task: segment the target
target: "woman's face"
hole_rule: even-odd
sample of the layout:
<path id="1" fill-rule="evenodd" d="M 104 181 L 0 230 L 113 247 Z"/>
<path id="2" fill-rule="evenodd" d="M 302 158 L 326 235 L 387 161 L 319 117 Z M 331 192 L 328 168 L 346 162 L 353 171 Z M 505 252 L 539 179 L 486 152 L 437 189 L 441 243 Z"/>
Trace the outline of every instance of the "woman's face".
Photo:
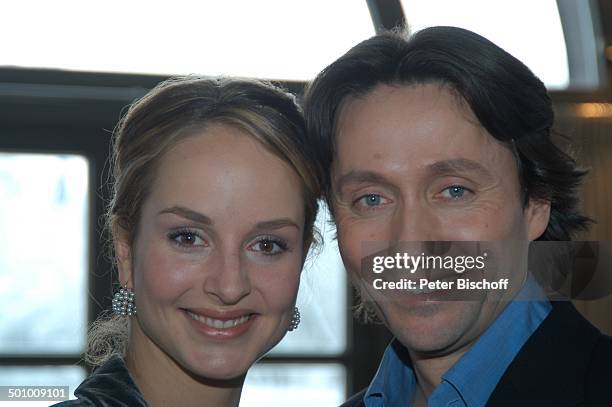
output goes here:
<path id="1" fill-rule="evenodd" d="M 218 125 L 207 128 L 199 134 L 186 139 L 165 154 L 157 171 L 151 192 L 143 206 L 134 246 L 128 251 L 124 241 L 117 243 L 121 281 L 133 287 L 138 311 L 136 328 L 145 335 L 132 335 L 163 351 L 186 370 L 198 376 L 215 379 L 227 379 L 242 376 L 254 362 L 281 340 L 288 328 L 296 298 L 304 255 L 304 205 L 298 176 L 290 167 L 241 130 L 231 127 Z"/>

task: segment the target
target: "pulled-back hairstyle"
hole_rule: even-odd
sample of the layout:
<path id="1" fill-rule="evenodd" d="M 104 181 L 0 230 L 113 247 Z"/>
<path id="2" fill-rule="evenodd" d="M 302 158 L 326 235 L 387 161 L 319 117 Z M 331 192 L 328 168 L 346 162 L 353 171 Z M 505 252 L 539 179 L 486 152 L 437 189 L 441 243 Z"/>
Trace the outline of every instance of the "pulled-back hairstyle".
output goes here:
<path id="1" fill-rule="evenodd" d="M 551 214 L 547 228 L 538 240 L 570 240 L 575 233 L 588 227 L 590 220 L 579 212 L 577 190 L 586 172 L 578 169 L 574 160 L 555 145 L 551 139 L 554 116 L 551 102 L 544 85 L 523 63 L 484 37 L 464 29 L 453 27 L 432 27 L 420 31 L 409 37 L 399 31 L 386 32 L 363 41 L 322 71 L 309 86 L 306 92 L 304 105 L 308 134 L 325 175 L 324 194 L 332 210 L 331 172 L 335 149 L 336 128 L 342 107 L 349 99 L 363 97 L 379 85 L 399 86 L 438 83 L 449 87 L 456 95 L 467 103 L 484 129 L 492 136 L 506 145 L 514 153 L 525 204 L 531 199 L 551 201 Z"/>
<path id="2" fill-rule="evenodd" d="M 111 238 L 109 249 L 112 258 L 112 239 L 120 230 L 125 233 L 131 246 L 136 241 L 142 206 L 150 193 L 159 164 L 165 153 L 180 142 L 201 132 L 211 125 L 223 125 L 238 128 L 257 140 L 262 146 L 286 163 L 295 171 L 300 180 L 305 212 L 304 243 L 306 247 L 313 241 L 314 227 L 321 190 L 320 172 L 305 138 L 305 126 L 303 116 L 293 96 L 267 82 L 244 79 L 185 77 L 171 79 L 160 84 L 131 106 L 115 130 L 111 160 L 111 197 L 106 216 L 106 228 Z M 128 323 L 126 317 L 114 316 L 104 316 L 94 323 L 88 335 L 88 348 L 84 359 L 91 365 L 100 365 L 115 354 L 124 355 L 128 338 Z"/>

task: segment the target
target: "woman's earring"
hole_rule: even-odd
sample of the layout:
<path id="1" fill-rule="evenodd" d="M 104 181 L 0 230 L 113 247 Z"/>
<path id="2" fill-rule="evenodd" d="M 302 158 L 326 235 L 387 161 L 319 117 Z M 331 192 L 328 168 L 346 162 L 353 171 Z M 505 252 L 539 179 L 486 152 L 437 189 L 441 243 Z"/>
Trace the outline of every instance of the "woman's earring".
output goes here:
<path id="1" fill-rule="evenodd" d="M 300 312 L 299 311 L 298 307 L 294 307 L 294 308 L 288 331 L 294 331 L 298 327 L 301 320 Z"/>
<path id="2" fill-rule="evenodd" d="M 122 316 L 132 316 L 136 314 L 136 307 L 134 303 L 134 292 L 130 288 L 124 287 L 115 293 L 112 302 L 112 309 L 115 314 Z"/>

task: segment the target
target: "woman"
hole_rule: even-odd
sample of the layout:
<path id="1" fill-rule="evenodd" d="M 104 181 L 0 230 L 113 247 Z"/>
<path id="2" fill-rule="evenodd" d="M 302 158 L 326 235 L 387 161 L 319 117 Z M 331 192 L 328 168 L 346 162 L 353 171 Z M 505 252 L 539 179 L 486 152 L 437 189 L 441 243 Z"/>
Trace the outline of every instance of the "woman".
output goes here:
<path id="1" fill-rule="evenodd" d="M 302 266 L 312 240 L 320 186 L 318 174 L 305 144 L 303 118 L 293 98 L 271 85 L 249 80 L 185 78 L 164 82 L 133 105 L 117 128 L 113 153 L 114 189 L 106 223 L 112 235 L 120 289 L 113 301 L 113 310 L 120 315 L 96 323 L 90 334 L 87 359 L 100 367 L 74 391 L 79 400 L 64 402 L 62 406 L 118 405 L 237 406 L 247 370 L 299 322 L 299 313 L 294 309 Z"/>

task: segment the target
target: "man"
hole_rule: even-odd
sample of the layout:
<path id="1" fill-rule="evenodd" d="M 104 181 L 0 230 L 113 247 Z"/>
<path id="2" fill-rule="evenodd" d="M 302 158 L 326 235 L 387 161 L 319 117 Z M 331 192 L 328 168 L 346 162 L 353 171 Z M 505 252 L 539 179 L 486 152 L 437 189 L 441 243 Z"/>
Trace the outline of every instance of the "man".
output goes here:
<path id="1" fill-rule="evenodd" d="M 387 349 L 371 386 L 351 398 L 345 405 L 356 406 L 612 406 L 612 342 L 578 314 L 569 302 L 550 303 L 546 300 L 521 301 L 492 296 L 490 291 L 470 301 L 430 301 L 432 293 L 399 294 L 372 289 L 371 271 L 363 267 L 367 242 L 527 242 L 537 240 L 570 240 L 573 233 L 586 227 L 589 220 L 578 213 L 576 192 L 584 173 L 576 169 L 574 161 L 551 143 L 553 111 L 544 85 L 519 61 L 483 37 L 453 26 L 426 29 L 405 40 L 400 33 L 385 33 L 362 42 L 320 73 L 306 92 L 305 112 L 310 135 L 326 177 L 326 197 L 337 225 L 339 247 L 346 268 L 361 289 L 361 295 L 396 337 Z M 530 277 L 518 295 L 537 298 L 537 286 Z M 500 257 L 497 265 L 506 265 L 506 258 Z"/>

